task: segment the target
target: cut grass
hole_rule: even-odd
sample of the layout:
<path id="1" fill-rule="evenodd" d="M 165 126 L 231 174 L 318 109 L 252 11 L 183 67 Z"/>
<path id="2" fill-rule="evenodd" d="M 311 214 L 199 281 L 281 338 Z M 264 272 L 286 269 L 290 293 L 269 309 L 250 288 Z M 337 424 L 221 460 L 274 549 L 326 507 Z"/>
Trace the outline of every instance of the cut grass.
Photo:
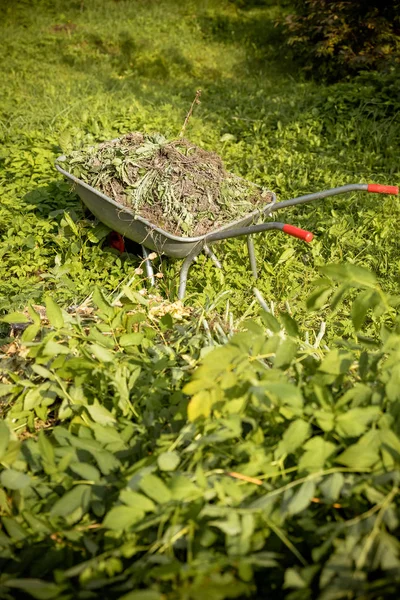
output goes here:
<path id="1" fill-rule="evenodd" d="M 185 139 L 168 140 L 160 134 L 145 135 L 139 132 L 134 132 L 88 149 L 76 150 L 66 156 L 59 157 L 58 161 L 65 170 L 128 209 L 136 216 L 144 217 L 152 224 L 174 235 L 185 237 L 200 236 L 253 212 L 257 207 L 261 211 L 272 199 L 272 195 L 249 181 L 227 172 L 220 157 L 215 152 L 208 152 Z"/>

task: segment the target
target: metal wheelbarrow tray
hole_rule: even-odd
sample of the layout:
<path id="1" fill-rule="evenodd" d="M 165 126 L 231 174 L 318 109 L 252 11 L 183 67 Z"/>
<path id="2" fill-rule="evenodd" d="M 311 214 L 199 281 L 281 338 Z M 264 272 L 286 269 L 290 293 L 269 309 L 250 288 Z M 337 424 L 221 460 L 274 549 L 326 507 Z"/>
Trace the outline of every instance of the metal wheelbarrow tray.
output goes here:
<path id="1" fill-rule="evenodd" d="M 259 209 L 255 210 L 239 219 L 201 236 L 193 237 L 179 237 L 165 231 L 89 185 L 63 169 L 56 163 L 56 168 L 61 174 L 72 182 L 74 188 L 86 206 L 99 220 L 116 232 L 142 246 L 148 278 L 154 283 L 154 276 L 151 261 L 147 259 L 149 250 L 175 258 L 184 258 L 180 273 L 178 298 L 184 299 L 189 268 L 196 257 L 203 251 L 220 269 L 220 264 L 210 247 L 214 243 L 225 239 L 247 235 L 247 244 L 251 269 L 255 278 L 257 278 L 257 269 L 252 234 L 277 229 L 307 242 L 313 239 L 313 233 L 282 222 L 271 221 L 255 224 L 261 217 L 268 218 L 274 212 L 281 209 L 348 192 L 357 191 L 398 195 L 398 187 L 375 184 L 350 184 L 278 202 L 274 193 L 272 193 L 272 202 Z"/>

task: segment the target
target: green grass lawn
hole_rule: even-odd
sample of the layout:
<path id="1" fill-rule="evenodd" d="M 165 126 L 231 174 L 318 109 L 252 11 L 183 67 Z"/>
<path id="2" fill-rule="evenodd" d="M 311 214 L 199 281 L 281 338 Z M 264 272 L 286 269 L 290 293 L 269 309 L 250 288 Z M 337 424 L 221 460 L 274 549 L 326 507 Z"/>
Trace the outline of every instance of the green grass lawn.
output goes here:
<path id="1" fill-rule="evenodd" d="M 110 293 L 137 268 L 140 260 L 102 247 L 101 236 L 91 220 L 85 219 L 79 201 L 54 169 L 54 159 L 62 152 L 134 130 L 177 136 L 197 88 L 203 89 L 202 102 L 191 121 L 187 134 L 194 142 L 220 153 L 229 169 L 275 191 L 281 199 L 351 182 L 398 183 L 397 141 L 399 132 L 397 82 L 393 76 L 367 76 L 330 87 L 306 80 L 288 58 L 274 24 L 280 10 L 273 5 L 240 10 L 234 2 L 110 1 L 70 2 L 2 3 L 1 50 L 2 73 L 0 130 L 1 240 L 0 245 L 1 265 L 0 308 L 22 308 L 29 300 L 40 304 L 43 293 L 50 290 L 62 304 L 78 304 L 99 284 Z M 375 195 L 354 194 L 280 213 L 279 218 L 312 230 L 317 236 L 310 247 L 276 232 L 256 236 L 256 250 L 261 271 L 257 286 L 268 300 L 287 302 L 300 310 L 320 264 L 346 260 L 371 267 L 391 292 L 398 287 L 399 256 L 395 227 L 400 214 L 397 199 Z M 201 258 L 191 272 L 186 301 L 197 306 L 215 300 L 220 291 L 238 316 L 255 307 L 244 239 L 220 244 L 217 253 L 225 265 L 222 273 Z M 162 259 L 160 293 L 171 299 L 176 297 L 179 262 Z M 80 233 L 73 232 L 62 215 L 68 210 Z M 141 288 L 145 283 L 139 280 L 131 285 Z"/>

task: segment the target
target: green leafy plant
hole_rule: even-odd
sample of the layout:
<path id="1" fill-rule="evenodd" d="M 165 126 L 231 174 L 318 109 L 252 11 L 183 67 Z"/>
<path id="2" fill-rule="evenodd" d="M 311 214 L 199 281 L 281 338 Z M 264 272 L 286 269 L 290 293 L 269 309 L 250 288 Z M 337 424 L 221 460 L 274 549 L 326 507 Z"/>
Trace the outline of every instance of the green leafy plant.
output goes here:
<path id="1" fill-rule="evenodd" d="M 287 37 L 287 42 L 295 51 L 297 59 L 309 70 L 336 79 L 368 69 L 380 69 L 398 65 L 400 36 L 399 5 L 397 0 L 393 0 L 383 3 L 372 1 L 335 2 L 324 0 L 309 0 L 305 2 L 293 2 L 288 10 L 294 12 L 286 16 L 283 22 L 283 28 Z"/>
<path id="2" fill-rule="evenodd" d="M 2 395 L 5 418 L 1 423 L 1 510 L 2 532 L 0 537 L 1 597 L 12 598 L 16 588 L 39 598 L 95 597 L 99 589 L 106 598 L 204 598 L 211 593 L 220 598 L 263 597 L 271 588 L 287 598 L 360 598 L 394 597 L 399 584 L 399 460 L 398 381 L 399 323 L 394 298 L 385 295 L 370 272 L 350 265 L 326 267 L 323 292 L 353 288 L 359 291 L 351 309 L 357 330 L 368 307 L 385 320 L 380 335 L 338 341 L 330 348 L 307 342 L 296 320 L 285 312 L 261 314 L 263 325 L 248 321 L 236 335 L 224 328 L 230 339 L 213 350 L 202 328 L 193 329 L 194 320 L 156 301 L 144 301 L 125 288 L 122 306 L 113 306 L 97 291 L 93 299 L 97 307 L 69 316 L 49 298 L 43 320 L 31 309 L 28 316 L 10 315 L 6 321 L 33 321 L 24 331 L 10 368 L 3 371 Z M 316 294 L 308 304 L 315 308 Z"/>

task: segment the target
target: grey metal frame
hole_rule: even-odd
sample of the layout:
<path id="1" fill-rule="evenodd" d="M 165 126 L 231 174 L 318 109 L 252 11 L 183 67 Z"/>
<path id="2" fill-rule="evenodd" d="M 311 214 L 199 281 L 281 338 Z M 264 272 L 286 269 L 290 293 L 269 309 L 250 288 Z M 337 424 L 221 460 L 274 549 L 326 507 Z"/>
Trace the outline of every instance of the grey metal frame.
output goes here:
<path id="1" fill-rule="evenodd" d="M 183 238 L 171 234 L 156 226 L 141 216 L 135 215 L 133 211 L 126 207 L 122 206 L 107 196 L 63 169 L 56 163 L 56 169 L 65 177 L 70 180 L 79 196 L 90 211 L 102 222 L 125 237 L 138 243 L 142 246 L 146 272 L 150 282 L 153 286 L 155 281 L 152 263 L 148 258 L 149 250 L 175 258 L 184 258 L 180 273 L 178 298 L 182 300 L 185 294 L 189 270 L 196 257 L 203 252 L 211 259 L 217 268 L 223 268 L 210 247 L 213 243 L 230 238 L 246 235 L 250 266 L 255 279 L 258 275 L 252 234 L 275 229 L 281 230 L 285 227 L 284 223 L 271 221 L 255 224 L 261 217 L 265 218 L 270 217 L 273 212 L 293 206 L 353 191 L 378 191 L 367 184 L 350 184 L 278 202 L 274 193 L 270 191 L 273 199 L 271 203 L 267 204 L 260 210 L 256 210 L 243 217 L 220 228 L 211 233 L 200 236 Z M 382 193 L 398 193 L 381 190 Z M 383 188 L 386 186 L 371 186 L 375 188 Z M 65 157 L 59 157 L 59 161 Z"/>

